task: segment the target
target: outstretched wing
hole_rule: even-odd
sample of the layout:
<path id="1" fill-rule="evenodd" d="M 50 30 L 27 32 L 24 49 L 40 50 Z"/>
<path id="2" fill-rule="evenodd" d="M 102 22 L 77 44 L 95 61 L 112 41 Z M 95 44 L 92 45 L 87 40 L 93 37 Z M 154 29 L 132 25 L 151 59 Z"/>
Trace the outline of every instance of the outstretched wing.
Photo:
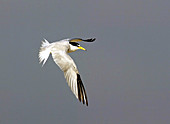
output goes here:
<path id="1" fill-rule="evenodd" d="M 96 40 L 96 38 L 85 39 L 77 38 L 73 38 L 72 40 L 71 38 L 69 42 L 82 42 L 80 41 L 88 42 L 92 42 Z"/>
<path id="2" fill-rule="evenodd" d="M 66 52 L 58 51 L 53 51 L 52 54 L 53 59 L 55 62 L 60 68 L 64 73 L 64 75 L 68 84 L 70 87 L 72 91 L 77 98 L 80 102 L 82 101 L 84 105 L 85 102 L 88 107 L 88 102 L 86 92 L 81 79 L 76 66 L 73 60 Z"/>

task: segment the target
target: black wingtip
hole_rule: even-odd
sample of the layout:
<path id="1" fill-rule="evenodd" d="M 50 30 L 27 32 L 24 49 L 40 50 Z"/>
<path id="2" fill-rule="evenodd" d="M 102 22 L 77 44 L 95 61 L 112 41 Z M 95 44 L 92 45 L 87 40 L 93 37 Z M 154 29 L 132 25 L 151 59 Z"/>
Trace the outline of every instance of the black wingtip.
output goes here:
<path id="1" fill-rule="evenodd" d="M 86 39 L 82 41 L 88 42 L 92 42 L 96 40 L 96 38 L 89 38 L 91 39 Z"/>
<path id="2" fill-rule="evenodd" d="M 88 105 L 88 101 L 87 97 L 86 92 L 81 79 L 79 74 L 77 74 L 77 82 L 78 94 L 78 98 L 81 103 L 81 100 L 84 105 L 86 102 L 87 107 Z"/>

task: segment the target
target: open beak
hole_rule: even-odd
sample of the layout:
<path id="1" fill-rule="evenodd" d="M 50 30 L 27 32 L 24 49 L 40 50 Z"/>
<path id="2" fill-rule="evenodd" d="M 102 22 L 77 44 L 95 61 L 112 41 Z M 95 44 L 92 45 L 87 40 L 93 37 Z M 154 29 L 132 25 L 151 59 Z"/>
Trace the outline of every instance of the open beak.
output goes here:
<path id="1" fill-rule="evenodd" d="M 86 49 L 80 46 L 78 48 L 82 50 L 87 51 Z"/>

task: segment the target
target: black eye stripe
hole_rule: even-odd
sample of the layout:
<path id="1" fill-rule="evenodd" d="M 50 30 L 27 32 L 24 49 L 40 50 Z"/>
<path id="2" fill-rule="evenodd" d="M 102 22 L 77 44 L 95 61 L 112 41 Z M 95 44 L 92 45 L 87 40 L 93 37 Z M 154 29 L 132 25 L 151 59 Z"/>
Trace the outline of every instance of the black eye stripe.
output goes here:
<path id="1" fill-rule="evenodd" d="M 78 43 L 74 42 L 69 42 L 71 45 L 76 46 L 80 46 Z"/>

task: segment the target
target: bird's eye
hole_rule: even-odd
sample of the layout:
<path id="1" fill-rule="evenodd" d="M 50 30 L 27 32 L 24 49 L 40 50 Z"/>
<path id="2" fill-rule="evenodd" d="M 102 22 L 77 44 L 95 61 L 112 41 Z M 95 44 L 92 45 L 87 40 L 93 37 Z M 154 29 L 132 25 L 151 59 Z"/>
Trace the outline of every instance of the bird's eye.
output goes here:
<path id="1" fill-rule="evenodd" d="M 81 46 L 77 43 L 75 42 L 69 42 L 70 44 L 74 46 L 79 46 L 77 47 Z"/>

